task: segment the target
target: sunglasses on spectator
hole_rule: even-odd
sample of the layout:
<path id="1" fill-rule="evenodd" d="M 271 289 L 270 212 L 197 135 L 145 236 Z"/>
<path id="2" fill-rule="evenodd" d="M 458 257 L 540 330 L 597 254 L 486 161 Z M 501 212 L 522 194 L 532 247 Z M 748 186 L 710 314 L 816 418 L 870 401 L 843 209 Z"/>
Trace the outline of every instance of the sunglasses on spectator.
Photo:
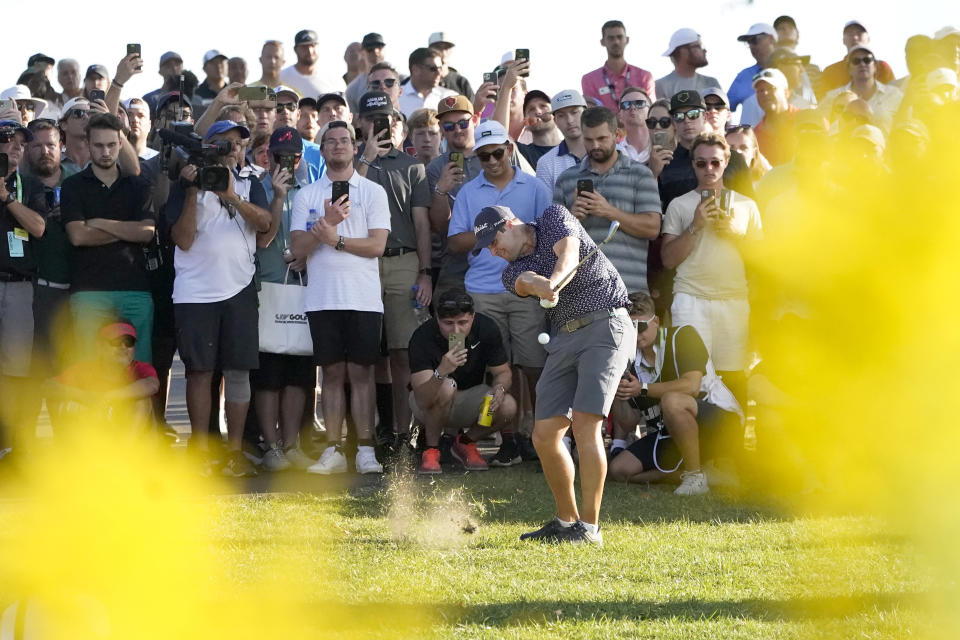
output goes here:
<path id="1" fill-rule="evenodd" d="M 620 110 L 632 110 L 634 109 L 639 110 L 648 107 L 649 103 L 645 100 L 641 99 L 634 100 L 624 100 L 620 102 Z"/>
<path id="2" fill-rule="evenodd" d="M 25 101 L 17 101 L 17 106 L 18 110 L 23 111 L 35 112 L 35 106 L 33 102 L 23 100 Z"/>
<path id="3" fill-rule="evenodd" d="M 80 119 L 87 118 L 89 114 L 88 113 L 88 109 L 75 109 L 70 110 L 66 117 L 70 117 Z"/>
<path id="4" fill-rule="evenodd" d="M 467 299 L 459 299 L 457 300 L 447 300 L 437 305 L 437 314 L 441 317 L 448 317 L 465 313 L 474 313 L 474 306 L 472 301 Z"/>
<path id="5" fill-rule="evenodd" d="M 851 64 L 855 66 L 861 64 L 868 65 L 872 64 L 875 60 L 874 56 L 869 56 L 857 57 L 852 57 L 850 60 Z"/>
<path id="6" fill-rule="evenodd" d="M 706 111 L 721 111 L 727 108 L 725 104 L 721 102 L 718 103 L 712 102 L 705 103 Z"/>
<path id="7" fill-rule="evenodd" d="M 645 320 L 640 320 L 636 319 L 632 320 L 632 324 L 633 323 L 638 333 L 642 333 L 646 331 L 652 322 L 655 317 L 655 315 Z"/>
<path id="8" fill-rule="evenodd" d="M 470 118 L 465 118 L 455 122 L 445 122 L 441 123 L 442 129 L 447 132 L 453 132 L 458 126 L 461 130 L 465 130 L 469 127 L 471 120 Z"/>
<path id="9" fill-rule="evenodd" d="M 686 119 L 690 120 L 694 120 L 698 118 L 703 114 L 703 110 L 699 108 L 694 108 L 685 112 L 677 113 L 672 115 L 673 120 L 679 123 Z"/>
<path id="10" fill-rule="evenodd" d="M 277 103 L 275 109 L 277 113 L 281 113 L 285 110 L 290 112 L 294 112 L 298 106 L 296 103 Z"/>
<path id="11" fill-rule="evenodd" d="M 650 117 L 645 120 L 646 126 L 650 129 L 656 129 L 659 125 L 659 128 L 666 129 L 670 127 L 671 123 L 671 119 L 668 117 L 664 117 L 658 118 Z"/>
<path id="12" fill-rule="evenodd" d="M 721 167 L 722 163 L 719 159 L 711 159 L 709 162 L 703 159 L 699 159 L 694 162 L 694 166 L 699 169 L 703 169 L 707 167 L 709 163 L 712 168 L 717 169 Z"/>
<path id="13" fill-rule="evenodd" d="M 441 69 L 441 67 L 434 65 L 432 65 L 420 64 L 421 67 L 433 73 L 438 73 Z"/>
<path id="14" fill-rule="evenodd" d="M 506 148 L 500 148 L 492 152 L 477 151 L 476 155 L 481 162 L 486 162 L 493 158 L 499 161 L 503 158 L 506 152 Z"/>
<path id="15" fill-rule="evenodd" d="M 398 80 L 394 78 L 387 78 L 382 80 L 372 80 L 368 81 L 368 87 L 373 88 L 390 88 L 394 87 Z"/>

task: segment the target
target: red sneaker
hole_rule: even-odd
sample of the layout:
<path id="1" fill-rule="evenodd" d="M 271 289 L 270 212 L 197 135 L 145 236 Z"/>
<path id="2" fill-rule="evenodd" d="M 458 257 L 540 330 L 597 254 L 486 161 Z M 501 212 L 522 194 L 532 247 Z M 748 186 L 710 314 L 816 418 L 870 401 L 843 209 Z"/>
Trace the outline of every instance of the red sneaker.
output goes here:
<path id="1" fill-rule="evenodd" d="M 438 474 L 442 473 L 440 462 L 440 450 L 437 448 L 427 448 L 422 454 L 421 464 L 418 470 L 418 473 L 423 474 Z"/>
<path id="2" fill-rule="evenodd" d="M 488 467 L 487 463 L 478 452 L 476 444 L 472 442 L 468 444 L 461 443 L 461 437 L 457 436 L 451 449 L 452 454 L 468 471 L 486 471 Z"/>

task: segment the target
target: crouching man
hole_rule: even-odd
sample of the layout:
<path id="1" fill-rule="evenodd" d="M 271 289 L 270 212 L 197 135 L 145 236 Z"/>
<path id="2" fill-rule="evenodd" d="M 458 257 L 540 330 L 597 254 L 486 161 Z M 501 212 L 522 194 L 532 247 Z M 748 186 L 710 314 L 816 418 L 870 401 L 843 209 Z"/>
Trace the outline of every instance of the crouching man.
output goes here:
<path id="1" fill-rule="evenodd" d="M 699 495 L 709 492 L 708 479 L 701 466 L 701 459 L 714 461 L 714 468 L 723 466 L 726 459 L 735 455 L 736 447 L 742 447 L 743 413 L 736 399 L 716 373 L 705 346 L 696 329 L 688 325 L 661 330 L 652 299 L 644 293 L 630 294 L 630 316 L 637 325 L 637 356 L 621 379 L 613 409 L 614 421 L 618 431 L 633 430 L 640 421 L 654 428 L 613 458 L 609 464 L 609 474 L 615 479 L 630 482 L 651 482 L 672 478 L 682 467 L 680 485 L 674 492 L 678 495 Z"/>
<path id="2" fill-rule="evenodd" d="M 439 443 L 441 432 L 466 430 L 456 436 L 450 453 L 469 470 L 486 470 L 488 465 L 478 452 L 475 440 L 512 423 L 517 411 L 516 400 L 505 391 L 511 386 L 511 371 L 498 326 L 490 317 L 475 312 L 473 299 L 462 289 L 451 289 L 442 294 L 436 304 L 436 318 L 425 322 L 413 333 L 409 345 L 412 390 L 410 404 L 415 418 L 426 426 L 426 448 L 422 454 L 419 472 L 425 474 L 441 473 Z M 489 392 L 493 395 L 490 405 L 493 414 L 491 426 L 479 426 L 478 421 L 485 397 Z M 484 379 L 488 368 L 492 376 L 491 386 L 485 384 Z"/>

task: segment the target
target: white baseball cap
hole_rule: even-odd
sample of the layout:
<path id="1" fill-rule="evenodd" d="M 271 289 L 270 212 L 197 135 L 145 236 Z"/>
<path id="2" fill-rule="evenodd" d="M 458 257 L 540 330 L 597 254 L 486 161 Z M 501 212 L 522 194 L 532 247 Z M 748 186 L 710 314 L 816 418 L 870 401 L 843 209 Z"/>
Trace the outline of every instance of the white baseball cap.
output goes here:
<path id="1" fill-rule="evenodd" d="M 666 56 L 670 56 L 679 47 L 694 43 L 700 40 L 700 34 L 694 30 L 689 28 L 681 28 L 674 32 L 671 36 L 667 50 L 661 55 Z"/>
<path id="2" fill-rule="evenodd" d="M 428 39 L 428 46 L 431 46 L 435 44 L 445 44 L 451 46 L 449 47 L 455 46 L 451 37 L 452 35 L 450 32 L 440 31 L 438 32 L 431 33 Z"/>
<path id="3" fill-rule="evenodd" d="M 737 41 L 745 41 L 754 36 L 759 35 L 772 35 L 776 40 L 777 34 L 773 26 L 767 23 L 754 23 L 748 30 L 746 34 L 738 36 Z"/>
<path id="4" fill-rule="evenodd" d="M 789 84 L 787 78 L 779 69 L 771 68 L 762 70 L 753 76 L 752 85 L 754 88 L 760 82 L 765 82 L 778 89 L 789 90 Z"/>
<path id="5" fill-rule="evenodd" d="M 486 145 L 503 144 L 509 142 L 510 140 L 506 130 L 500 122 L 493 120 L 487 120 L 475 128 L 474 139 L 475 149 Z"/>
<path id="6" fill-rule="evenodd" d="M 213 49 L 206 52 L 203 57 L 203 65 L 205 65 L 212 60 L 221 57 L 226 58 L 228 57 L 221 53 L 217 50 Z"/>
<path id="7" fill-rule="evenodd" d="M 552 97 L 551 102 L 551 111 L 555 112 L 563 108 L 579 106 L 583 107 L 587 106 L 585 101 L 581 94 L 577 90 L 572 89 L 561 91 Z"/>

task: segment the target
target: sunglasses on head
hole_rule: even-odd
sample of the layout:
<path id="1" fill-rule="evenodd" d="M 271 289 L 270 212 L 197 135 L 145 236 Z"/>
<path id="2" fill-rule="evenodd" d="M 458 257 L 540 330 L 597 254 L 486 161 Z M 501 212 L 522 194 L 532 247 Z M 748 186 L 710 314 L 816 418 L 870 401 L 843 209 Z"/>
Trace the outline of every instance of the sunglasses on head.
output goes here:
<path id="1" fill-rule="evenodd" d="M 851 64 L 856 65 L 862 64 L 867 65 L 872 64 L 876 59 L 872 56 L 869 55 L 861 57 L 852 57 L 850 60 Z"/>
<path id="2" fill-rule="evenodd" d="M 650 117 L 645 120 L 646 126 L 650 129 L 656 129 L 659 125 L 659 128 L 666 129 L 670 127 L 671 123 L 671 119 L 668 117 L 664 117 L 658 118 Z"/>
<path id="3" fill-rule="evenodd" d="M 398 80 L 394 78 L 387 78 L 382 80 L 372 80 L 368 81 L 368 87 L 373 88 L 390 88 L 394 87 Z"/>
<path id="4" fill-rule="evenodd" d="M 698 159 L 694 162 L 694 166 L 699 169 L 703 169 L 707 167 L 709 163 L 712 168 L 717 169 L 721 167 L 722 163 L 721 161 L 716 159 L 712 159 L 708 161 L 702 159 Z"/>
<path id="5" fill-rule="evenodd" d="M 499 161 L 503 158 L 506 152 L 506 148 L 500 148 L 496 150 L 491 152 L 476 151 L 476 155 L 481 162 L 486 162 L 493 158 Z"/>
<path id="6" fill-rule="evenodd" d="M 634 100 L 624 100 L 620 102 L 620 106 L 621 110 L 632 110 L 634 109 L 639 110 L 648 107 L 649 103 L 645 100 L 641 99 Z"/>
<path id="7" fill-rule="evenodd" d="M 297 103 L 277 103 L 275 109 L 277 113 L 281 113 L 285 110 L 290 112 L 294 112 L 297 108 Z"/>
<path id="8" fill-rule="evenodd" d="M 471 120 L 470 118 L 466 118 L 453 122 L 445 122 L 441 123 L 442 129 L 447 132 L 453 132 L 458 126 L 461 130 L 465 130 L 469 127 Z"/>
<path id="9" fill-rule="evenodd" d="M 456 300 L 446 300 L 437 305 L 437 313 L 439 317 L 448 317 L 458 315 L 464 313 L 474 313 L 474 306 L 472 301 L 467 299 L 458 299 Z"/>
<path id="10" fill-rule="evenodd" d="M 686 119 L 690 120 L 694 120 L 698 118 L 703 114 L 703 110 L 699 108 L 694 108 L 685 112 L 677 113 L 672 115 L 673 120 L 679 123 Z"/>

